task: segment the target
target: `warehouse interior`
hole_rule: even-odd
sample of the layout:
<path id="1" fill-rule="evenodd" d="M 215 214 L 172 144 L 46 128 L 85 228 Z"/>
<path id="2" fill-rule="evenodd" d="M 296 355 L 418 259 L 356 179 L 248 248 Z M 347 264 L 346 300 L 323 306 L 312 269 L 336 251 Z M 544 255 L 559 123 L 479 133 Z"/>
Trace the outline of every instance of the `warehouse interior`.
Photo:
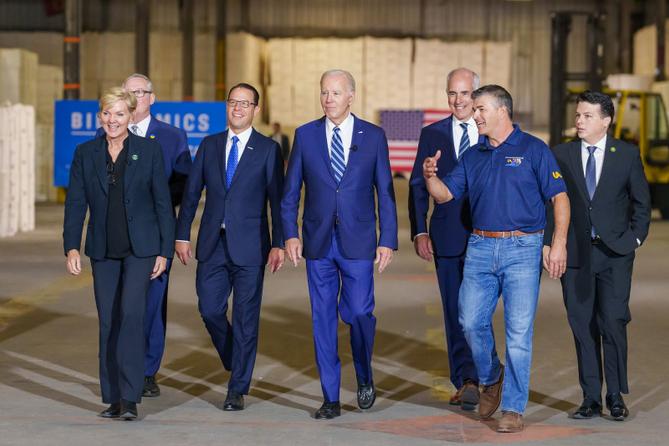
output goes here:
<path id="1" fill-rule="evenodd" d="M 322 445 L 346 442 L 350 444 L 427 445 L 450 443 L 588 445 L 666 444 L 663 416 L 669 408 L 667 298 L 669 256 L 669 130 L 666 125 L 669 108 L 669 45 L 667 0 L 215 0 L 1 0 L 0 5 L 0 397 L 0 445 L 113 444 L 126 440 L 148 445 L 194 445 L 217 441 L 231 444 Z M 164 394 L 144 401 L 139 423 L 110 422 L 94 417 L 101 408 L 97 371 L 97 320 L 89 263 L 78 278 L 67 275 L 62 250 L 63 201 L 68 189 L 54 183 L 55 109 L 57 101 L 96 100 L 108 87 L 117 86 L 131 73 L 146 73 L 153 82 L 157 102 L 224 102 L 229 87 L 243 81 L 259 88 L 262 109 L 253 126 L 268 135 L 277 121 L 291 140 L 296 127 L 321 116 L 319 78 L 326 69 L 339 68 L 352 72 L 357 84 L 353 114 L 383 127 L 382 111 L 414 111 L 448 113 L 446 73 L 460 66 L 479 72 L 482 84 L 500 84 L 514 96 L 514 122 L 553 146 L 573 125 L 567 100 L 571 89 L 602 88 L 635 93 L 621 107 L 627 109 L 621 131 L 653 133 L 662 144 L 653 169 L 660 171 L 649 238 L 636 253 L 629 329 L 630 419 L 621 424 L 602 418 L 577 422 L 567 416 L 581 401 L 574 347 L 559 282 L 543 277 L 536 324 L 527 429 L 516 437 L 499 436 L 492 425 L 447 404 L 453 392 L 445 349 L 443 319 L 434 265 L 416 256 L 409 230 L 407 177 L 413 163 L 391 158 L 398 214 L 400 247 L 387 272 L 375 275 L 377 331 L 374 360 L 379 398 L 373 409 L 362 413 L 355 404 L 356 385 L 346 327 L 340 322 L 340 353 L 342 357 L 342 417 L 327 423 L 309 417 L 320 401 L 320 387 L 314 357 L 305 267 L 286 264 L 277 274 L 266 273 L 257 361 L 246 411 L 235 413 L 221 411 L 229 374 L 222 367 L 198 313 L 194 266 L 175 265 L 170 278 L 166 353 L 158 379 Z M 495 333 L 503 340 L 503 314 L 495 315 Z"/>

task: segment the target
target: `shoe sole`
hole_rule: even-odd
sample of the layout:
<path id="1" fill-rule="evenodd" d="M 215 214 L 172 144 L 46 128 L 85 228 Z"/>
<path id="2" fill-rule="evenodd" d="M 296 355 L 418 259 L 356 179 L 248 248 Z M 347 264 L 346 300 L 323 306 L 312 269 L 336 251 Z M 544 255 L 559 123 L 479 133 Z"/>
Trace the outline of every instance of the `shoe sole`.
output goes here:
<path id="1" fill-rule="evenodd" d="M 120 417 L 120 415 L 107 415 L 97 414 L 98 417 L 105 419 L 116 419 Z"/>
<path id="2" fill-rule="evenodd" d="M 117 418 L 124 421 L 131 421 L 136 419 L 137 417 L 137 415 L 129 413 L 124 413 L 126 414 L 122 414 Z"/>
<path id="3" fill-rule="evenodd" d="M 223 407 L 223 411 L 235 412 L 236 411 L 241 411 L 244 409 L 242 408 L 237 408 L 227 407 Z"/>
<path id="4" fill-rule="evenodd" d="M 466 411 L 474 411 L 478 403 L 461 401 L 460 407 L 461 405 L 461 410 Z"/>
<path id="5" fill-rule="evenodd" d="M 581 414 L 575 414 L 572 414 L 571 419 L 583 420 L 596 418 L 601 416 L 601 413 L 592 413 L 594 414 L 590 416 L 586 416 Z"/>
<path id="6" fill-rule="evenodd" d="M 365 405 L 361 404 L 358 400 L 358 405 L 361 410 L 367 410 L 372 408 L 375 402 L 376 398 L 376 396 L 374 396 L 370 403 L 367 405 Z"/>
<path id="7" fill-rule="evenodd" d="M 155 398 L 160 396 L 160 392 L 155 393 L 149 392 L 143 392 L 142 395 L 142 397 L 151 398 Z"/>

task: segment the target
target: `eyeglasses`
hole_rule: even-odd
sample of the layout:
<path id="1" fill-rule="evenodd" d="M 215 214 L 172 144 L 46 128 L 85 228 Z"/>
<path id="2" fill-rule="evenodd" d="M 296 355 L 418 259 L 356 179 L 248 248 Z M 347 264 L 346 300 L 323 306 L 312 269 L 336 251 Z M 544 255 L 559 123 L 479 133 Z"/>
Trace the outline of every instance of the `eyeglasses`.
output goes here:
<path id="1" fill-rule="evenodd" d="M 228 99 L 226 102 L 230 108 L 235 108 L 237 104 L 238 105 L 242 108 L 246 109 L 247 108 L 251 105 L 257 105 L 256 103 L 248 101 L 249 100 L 242 100 L 240 101 L 232 99 Z"/>
<path id="2" fill-rule="evenodd" d="M 108 162 L 106 168 L 108 184 L 113 185 L 115 185 L 117 181 L 117 177 L 115 173 L 115 164 L 110 162 Z"/>
<path id="3" fill-rule="evenodd" d="M 146 94 L 150 94 L 153 92 L 149 90 L 138 89 L 136 90 L 130 90 L 130 94 L 131 93 L 137 98 L 141 98 L 145 96 Z"/>

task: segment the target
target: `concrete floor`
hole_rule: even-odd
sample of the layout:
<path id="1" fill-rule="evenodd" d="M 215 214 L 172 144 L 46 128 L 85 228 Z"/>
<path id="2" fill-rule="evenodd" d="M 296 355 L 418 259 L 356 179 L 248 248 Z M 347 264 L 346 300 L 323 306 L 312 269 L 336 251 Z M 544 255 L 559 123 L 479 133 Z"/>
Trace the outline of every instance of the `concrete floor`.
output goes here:
<path id="1" fill-rule="evenodd" d="M 221 366 L 197 312 L 194 284 L 195 265 L 173 267 L 170 289 L 167 351 L 159 375 L 162 397 L 144 400 L 140 407 L 140 422 L 105 421 L 94 415 L 103 408 L 99 396 L 97 362 L 97 323 L 89 264 L 79 279 L 66 275 L 61 241 L 62 205 L 40 205 L 37 210 L 37 230 L 0 242 L 0 445 L 105 445 L 128 441 L 142 445 L 195 445 L 217 443 L 229 445 L 320 445 L 339 444 L 430 445 L 445 441 L 456 443 L 509 443 L 567 445 L 591 445 L 666 444 L 665 416 L 669 411 L 669 387 L 666 383 L 669 347 L 669 300 L 667 296 L 669 256 L 669 223 L 654 220 L 648 242 L 638 251 L 631 303 L 633 320 L 629 327 L 631 394 L 625 398 L 633 415 L 623 424 L 602 418 L 585 421 L 569 420 L 566 415 L 581 402 L 573 343 L 557 281 L 544 280 L 536 323 L 530 401 L 526 415 L 527 430 L 520 434 L 496 434 L 496 422 L 482 423 L 446 403 L 451 393 L 443 335 L 443 321 L 432 265 L 418 259 L 409 240 L 406 181 L 396 181 L 401 247 L 388 271 L 376 278 L 376 295 L 378 326 L 373 363 L 379 396 L 373 410 L 361 414 L 355 403 L 356 386 L 345 329 L 341 330 L 343 416 L 333 421 L 314 421 L 310 416 L 322 399 L 314 361 L 304 263 L 297 268 L 288 265 L 276 275 L 266 275 L 259 352 L 247 409 L 238 413 L 221 412 L 228 376 Z M 499 340 L 503 340 L 500 314 L 496 319 Z"/>

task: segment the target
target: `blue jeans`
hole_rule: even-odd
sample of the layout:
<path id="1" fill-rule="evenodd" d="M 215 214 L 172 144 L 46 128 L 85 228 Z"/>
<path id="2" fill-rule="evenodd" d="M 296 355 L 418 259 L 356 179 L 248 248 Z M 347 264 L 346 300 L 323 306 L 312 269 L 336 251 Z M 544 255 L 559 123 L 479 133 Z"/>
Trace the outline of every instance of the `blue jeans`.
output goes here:
<path id="1" fill-rule="evenodd" d="M 472 234 L 469 239 L 465 262 L 463 281 L 460 288 L 459 305 L 460 322 L 471 350 L 478 373 L 480 385 L 489 385 L 498 381 L 501 366 L 495 347 L 492 319 L 500 294 L 503 298 L 506 341 L 506 365 L 501 404 L 502 410 L 523 414 L 528 401 L 532 346 L 533 325 L 538 299 L 543 233 L 504 238 L 488 238 Z"/>

